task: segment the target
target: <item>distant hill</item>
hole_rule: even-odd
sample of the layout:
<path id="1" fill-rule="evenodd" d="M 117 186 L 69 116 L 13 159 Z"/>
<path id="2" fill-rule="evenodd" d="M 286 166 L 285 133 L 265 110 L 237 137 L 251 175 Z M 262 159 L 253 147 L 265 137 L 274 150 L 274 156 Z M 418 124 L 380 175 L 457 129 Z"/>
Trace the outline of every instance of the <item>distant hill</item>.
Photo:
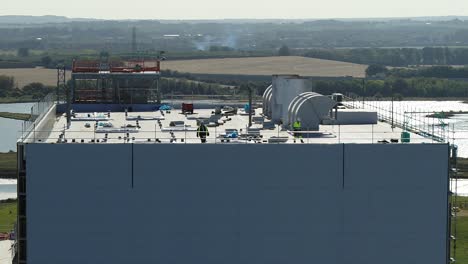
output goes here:
<path id="1" fill-rule="evenodd" d="M 345 22 L 362 21 L 390 21 L 401 20 L 424 21 L 449 21 L 457 19 L 462 20 L 468 20 L 468 16 L 441 16 L 437 17 L 406 17 L 394 18 L 390 17 L 386 18 L 343 18 L 315 19 L 312 18 L 308 19 L 212 19 L 190 20 L 152 20 L 155 21 L 159 21 L 165 23 L 190 23 L 194 24 L 203 23 L 227 23 L 231 24 L 252 23 L 299 23 L 315 21 L 341 21 Z M 16 15 L 6 15 L 4 16 L 0 16 L 0 24 L 40 24 L 59 23 L 78 22 L 97 21 L 101 21 L 104 19 L 84 18 L 71 18 L 63 16 L 56 16 L 52 15 L 38 16 Z M 117 19 L 114 21 L 139 21 L 139 19 Z M 148 21 L 146 18 L 144 21 Z"/>
<path id="2" fill-rule="evenodd" d="M 64 23 L 76 21 L 96 21 L 97 19 L 75 18 L 70 18 L 63 16 L 55 16 L 51 15 L 41 16 L 32 16 L 12 15 L 8 15 L 6 16 L 0 16 L 0 24 L 36 24 L 59 23 Z"/>
<path id="3" fill-rule="evenodd" d="M 394 21 L 403 20 L 422 21 L 432 22 L 445 21 L 450 21 L 458 19 L 459 20 L 468 20 L 468 16 L 430 16 L 426 17 L 393 17 L 371 18 L 337 18 L 332 20 L 345 21 Z"/>

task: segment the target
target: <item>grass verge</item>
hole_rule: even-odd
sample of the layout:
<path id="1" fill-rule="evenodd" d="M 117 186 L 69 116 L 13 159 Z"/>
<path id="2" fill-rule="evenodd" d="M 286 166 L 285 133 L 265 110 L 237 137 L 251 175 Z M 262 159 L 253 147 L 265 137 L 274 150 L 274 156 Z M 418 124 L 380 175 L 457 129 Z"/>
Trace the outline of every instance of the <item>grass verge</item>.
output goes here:
<path id="1" fill-rule="evenodd" d="M 17 213 L 17 201 L 12 199 L 8 199 L 10 200 L 1 201 L 0 204 L 0 233 L 7 232 L 9 232 L 14 229 L 14 225 L 16 221 Z"/>
<path id="2" fill-rule="evenodd" d="M 457 218 L 456 223 L 457 232 L 456 251 L 455 258 L 457 263 L 468 263 L 468 216 L 465 214 L 468 214 L 468 211 L 463 210 Z M 454 224 L 454 219 L 452 225 L 452 234 L 454 234 L 455 227 Z M 452 258 L 453 256 L 453 250 L 454 242 L 452 242 Z"/>
<path id="3" fill-rule="evenodd" d="M 38 100 L 39 99 L 34 99 L 30 96 L 25 96 L 21 97 L 0 97 L 0 104 L 13 103 L 20 103 L 37 102 Z"/>
<path id="4" fill-rule="evenodd" d="M 29 120 L 31 116 L 30 114 L 18 113 L 4 112 L 0 112 L 0 117 L 12 119 L 21 120 Z"/>
<path id="5" fill-rule="evenodd" d="M 0 153 L 0 178 L 16 178 L 17 163 L 17 159 L 16 152 L 9 152 L 7 153 Z"/>

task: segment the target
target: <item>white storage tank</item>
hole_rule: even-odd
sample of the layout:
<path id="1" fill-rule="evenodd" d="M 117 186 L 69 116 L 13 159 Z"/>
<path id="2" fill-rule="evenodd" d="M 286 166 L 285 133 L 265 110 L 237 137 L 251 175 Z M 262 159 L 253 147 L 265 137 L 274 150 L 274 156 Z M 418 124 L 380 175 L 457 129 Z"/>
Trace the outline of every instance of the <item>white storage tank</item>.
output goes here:
<path id="1" fill-rule="evenodd" d="M 298 95 L 302 93 L 307 92 L 312 90 L 312 84 L 310 80 L 306 78 L 301 77 L 297 75 L 273 75 L 272 94 L 272 120 L 277 123 L 281 121 L 283 124 L 287 123 L 288 115 L 288 109 L 289 105 L 294 98 Z"/>

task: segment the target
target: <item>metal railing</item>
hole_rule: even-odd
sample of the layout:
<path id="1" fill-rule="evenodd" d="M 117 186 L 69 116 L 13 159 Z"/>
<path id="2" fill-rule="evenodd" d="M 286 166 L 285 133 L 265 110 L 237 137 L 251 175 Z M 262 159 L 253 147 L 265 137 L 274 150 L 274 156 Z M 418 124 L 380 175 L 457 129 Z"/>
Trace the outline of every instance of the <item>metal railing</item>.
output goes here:
<path id="1" fill-rule="evenodd" d="M 256 143 L 279 144 L 289 143 L 306 144 L 328 144 L 351 143 L 374 144 L 391 144 L 402 143 L 401 130 L 389 131 L 382 131 L 382 127 L 377 125 L 370 125 L 364 129 L 347 131 L 339 125 L 335 125 L 326 130 L 318 131 L 304 131 L 297 133 L 293 131 L 286 131 L 278 129 L 268 130 L 258 130 L 237 129 L 236 137 L 232 135 L 232 130 L 218 127 L 209 127 L 209 131 L 210 135 L 206 137 L 206 143 L 215 144 L 231 143 L 232 144 L 247 144 Z M 101 129 L 91 128 L 87 131 L 69 129 L 53 130 L 35 130 L 35 136 L 30 136 L 31 142 L 42 143 L 81 143 L 92 144 L 107 143 L 111 144 L 128 143 L 144 144 L 153 143 L 178 143 L 191 144 L 202 143 L 200 137 L 197 137 L 196 127 L 191 127 L 186 130 L 163 128 L 164 130 L 159 129 L 155 123 L 154 129 L 118 128 L 123 129 L 118 132 L 112 132 Z M 413 134 L 410 138 L 404 138 L 411 143 L 441 143 L 437 140 L 420 136 L 416 138 Z M 48 135 L 46 136 L 36 136 L 38 135 Z"/>
<path id="2" fill-rule="evenodd" d="M 55 93 L 50 93 L 42 99 L 34 104 L 31 108 L 30 111 L 30 118 L 27 120 L 23 121 L 22 128 L 20 132 L 21 136 L 20 139 L 22 140 L 26 138 L 32 131 L 33 133 L 37 124 L 44 116 L 54 104 L 56 99 L 56 97 Z"/>
<path id="3" fill-rule="evenodd" d="M 431 112 L 412 109 L 406 109 L 393 107 L 393 100 L 387 107 L 382 104 L 382 102 L 376 101 L 371 101 L 359 100 L 359 98 L 353 98 L 344 96 L 345 101 L 342 102 L 346 107 L 354 109 L 363 109 L 377 111 L 378 119 L 389 124 L 393 127 L 398 127 L 409 132 L 440 142 L 449 142 L 450 138 L 454 131 L 454 127 L 442 121 L 442 119 L 435 117 L 431 117 L 426 114 L 436 113 L 435 112 Z"/>

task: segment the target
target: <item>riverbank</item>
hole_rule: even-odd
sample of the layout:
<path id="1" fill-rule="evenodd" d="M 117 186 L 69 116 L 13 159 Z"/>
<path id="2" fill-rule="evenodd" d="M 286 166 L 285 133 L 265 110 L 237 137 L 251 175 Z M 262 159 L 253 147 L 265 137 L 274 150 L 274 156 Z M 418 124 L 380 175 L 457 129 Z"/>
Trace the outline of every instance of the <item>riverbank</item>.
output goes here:
<path id="1" fill-rule="evenodd" d="M 11 179 L 15 179 L 17 176 L 17 159 L 16 152 L 10 152 L 6 153 L 0 153 L 0 178 Z"/>
<path id="2" fill-rule="evenodd" d="M 27 103 L 36 102 L 39 100 L 33 98 L 29 96 L 25 96 L 23 97 L 0 97 L 0 104 L 20 103 Z"/>
<path id="3" fill-rule="evenodd" d="M 18 113 L 4 112 L 0 112 L 0 117 L 11 119 L 20 120 L 28 120 L 32 117 L 31 116 L 30 114 Z"/>

